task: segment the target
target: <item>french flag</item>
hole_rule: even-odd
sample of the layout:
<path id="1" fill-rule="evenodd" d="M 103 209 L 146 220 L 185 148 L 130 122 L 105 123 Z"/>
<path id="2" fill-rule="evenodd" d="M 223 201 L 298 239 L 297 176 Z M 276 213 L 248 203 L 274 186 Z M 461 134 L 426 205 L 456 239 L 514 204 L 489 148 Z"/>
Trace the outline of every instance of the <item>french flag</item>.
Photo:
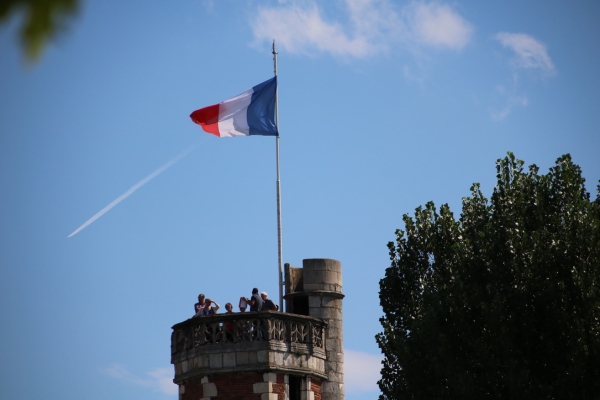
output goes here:
<path id="1" fill-rule="evenodd" d="M 276 76 L 234 97 L 217 104 L 202 108 L 193 112 L 190 116 L 193 122 L 200 125 L 204 131 L 220 137 L 247 136 L 255 135 L 278 136 L 278 130 L 275 121 L 275 106 L 277 86 L 277 78 Z"/>

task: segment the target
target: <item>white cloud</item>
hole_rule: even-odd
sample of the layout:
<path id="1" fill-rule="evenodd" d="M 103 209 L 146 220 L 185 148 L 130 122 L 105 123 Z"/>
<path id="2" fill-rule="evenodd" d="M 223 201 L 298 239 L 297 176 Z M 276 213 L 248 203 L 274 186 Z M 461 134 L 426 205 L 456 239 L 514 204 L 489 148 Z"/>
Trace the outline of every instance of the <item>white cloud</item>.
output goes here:
<path id="1" fill-rule="evenodd" d="M 525 107 L 530 103 L 527 97 L 523 95 L 517 95 L 515 96 L 511 96 L 506 98 L 506 104 L 504 108 L 499 111 L 491 111 L 491 115 L 492 119 L 496 120 L 501 120 L 505 118 L 512 112 L 515 107 Z"/>
<path id="2" fill-rule="evenodd" d="M 158 368 L 151 371 L 147 373 L 153 380 L 153 386 L 162 392 L 169 395 L 178 393 L 178 386 L 173 383 L 174 371 L 172 367 L 168 367 L 166 368 Z"/>
<path id="3" fill-rule="evenodd" d="M 380 371 L 381 369 L 381 362 L 384 357 L 380 354 L 375 355 L 368 353 L 345 349 L 344 352 L 344 380 L 346 393 L 353 393 L 367 391 L 373 391 L 380 390 L 376 382 L 381 379 Z"/>
<path id="4" fill-rule="evenodd" d="M 337 19 L 327 19 L 320 4 L 312 0 L 294 0 L 283 2 L 277 7 L 263 7 L 258 10 L 258 15 L 254 16 L 251 22 L 255 40 L 259 42 L 276 40 L 278 47 L 292 53 L 311 55 L 317 52 L 323 52 L 338 56 L 361 58 L 388 51 L 393 45 L 420 46 L 458 50 L 462 48 L 469 42 L 473 30 L 472 26 L 449 6 L 437 3 L 413 2 L 401 8 L 389 0 L 344 0 L 344 8 Z"/>
<path id="5" fill-rule="evenodd" d="M 521 33 L 514 33 L 500 32 L 494 36 L 503 46 L 513 50 L 516 56 L 513 63 L 516 68 L 533 69 L 539 69 L 548 73 L 553 73 L 555 68 L 547 52 L 545 45 L 535 39 L 531 36 Z"/>
<path id="6" fill-rule="evenodd" d="M 103 371 L 111 377 L 136 385 L 151 388 L 168 395 L 175 395 L 178 393 L 178 389 L 177 385 L 173 383 L 173 368 L 158 368 L 146 373 L 150 378 L 141 378 L 133 374 L 120 364 L 113 364 L 112 366 L 104 369 Z"/>
<path id="7" fill-rule="evenodd" d="M 440 48 L 447 48 L 457 50 L 461 49 L 469 43 L 473 30 L 472 25 L 453 10 L 450 6 L 434 2 L 432 3 L 414 2 L 404 8 L 404 13 L 415 41 L 427 45 Z"/>
<path id="8" fill-rule="evenodd" d="M 324 19 L 320 10 L 315 3 L 309 3 L 305 5 L 295 4 L 280 8 L 261 8 L 253 26 L 254 35 L 257 39 L 269 41 L 275 39 L 278 47 L 282 48 L 292 53 L 311 54 L 315 51 L 327 52 L 336 55 L 347 55 L 355 57 L 364 57 L 375 51 L 365 34 L 355 34 L 352 38 L 347 34 L 341 24 L 334 22 L 329 22 Z"/>
<path id="9" fill-rule="evenodd" d="M 499 110 L 490 109 L 490 114 L 493 120 L 498 121 L 508 117 L 516 107 L 525 107 L 529 105 L 529 100 L 525 94 L 519 92 L 519 77 L 517 73 L 514 73 L 507 86 L 505 85 L 499 85 L 496 87 L 496 91 L 504 103 L 504 106 Z"/>
<path id="10" fill-rule="evenodd" d="M 529 35 L 521 33 L 515 33 L 501 32 L 494 35 L 494 39 L 498 41 L 501 45 L 513 51 L 514 55 L 511 62 L 513 69 L 512 76 L 508 87 L 502 86 L 498 86 L 496 90 L 503 100 L 504 106 L 499 110 L 491 110 L 490 114 L 493 120 L 502 120 L 512 113 L 513 110 L 518 107 L 525 107 L 529 105 L 529 98 L 521 92 L 519 83 L 523 70 L 528 70 L 533 71 L 537 74 L 541 73 L 541 77 L 547 77 L 555 73 L 555 67 L 547 52 L 545 45 Z"/>

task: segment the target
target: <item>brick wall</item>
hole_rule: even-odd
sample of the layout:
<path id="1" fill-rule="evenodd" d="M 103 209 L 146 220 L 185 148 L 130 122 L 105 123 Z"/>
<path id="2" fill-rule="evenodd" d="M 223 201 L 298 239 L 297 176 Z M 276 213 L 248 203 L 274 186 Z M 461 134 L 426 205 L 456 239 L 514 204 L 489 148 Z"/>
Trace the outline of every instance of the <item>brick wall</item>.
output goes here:
<path id="1" fill-rule="evenodd" d="M 255 384 L 259 384 L 263 383 L 267 385 L 265 375 L 275 379 L 271 382 L 271 393 L 276 394 L 278 400 L 284 400 L 286 385 L 283 374 L 243 373 L 237 373 L 199 378 L 185 383 L 180 389 L 180 400 L 199 400 L 205 398 L 219 400 L 260 400 L 264 398 L 261 393 L 255 393 Z M 318 400 L 320 400 L 320 384 L 319 387 L 319 396 Z"/>
<path id="2" fill-rule="evenodd" d="M 311 380 L 311 390 L 313 391 L 314 395 L 314 400 L 322 400 L 321 391 L 321 382 Z"/>
<path id="3" fill-rule="evenodd" d="M 213 383 L 216 387 L 217 395 L 209 398 L 228 400 L 260 400 L 262 395 L 253 393 L 253 385 L 258 382 L 263 382 L 263 375 L 258 373 L 238 373 L 240 374 L 222 375 L 207 378 L 209 383 Z M 184 391 L 179 400 L 199 400 L 203 398 L 204 394 L 202 380 L 199 378 L 186 383 Z"/>
<path id="4" fill-rule="evenodd" d="M 263 373 L 240 373 L 236 374 L 215 376 L 214 379 L 209 379 L 216 384 L 218 393 L 216 399 L 231 400 L 261 400 L 261 394 L 255 394 L 253 390 L 253 385 L 256 383 L 263 382 Z"/>
<path id="5" fill-rule="evenodd" d="M 284 381 L 284 374 L 277 374 L 276 383 L 273 384 L 273 393 L 276 393 L 278 396 L 278 400 L 284 400 L 285 391 L 286 385 Z"/>
<path id="6" fill-rule="evenodd" d="M 184 388 L 186 393 L 181 394 L 182 389 L 180 385 L 180 394 L 179 400 L 197 400 L 203 398 L 203 387 L 199 379 L 195 380 L 185 384 Z"/>

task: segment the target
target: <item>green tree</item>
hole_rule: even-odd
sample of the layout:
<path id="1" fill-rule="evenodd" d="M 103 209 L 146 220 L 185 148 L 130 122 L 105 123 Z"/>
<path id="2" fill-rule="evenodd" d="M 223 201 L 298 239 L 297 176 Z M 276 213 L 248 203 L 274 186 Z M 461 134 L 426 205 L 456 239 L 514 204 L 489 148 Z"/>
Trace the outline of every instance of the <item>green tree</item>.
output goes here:
<path id="1" fill-rule="evenodd" d="M 382 392 L 379 400 L 400 399 L 481 398 L 596 399 L 600 397 L 600 189 L 594 202 L 586 191 L 580 169 L 567 154 L 559 158 L 547 175 L 539 175 L 535 165 L 524 171 L 522 162 L 509 153 L 507 157 L 497 161 L 497 184 L 489 201 L 482 194 L 478 184 L 472 185 L 470 197 L 464 198 L 461 217 L 456 221 L 448 206 L 444 205 L 437 212 L 433 202 L 417 208 L 414 217 L 404 215 L 405 230 L 396 230 L 396 241 L 388 244 L 391 264 L 380 284 L 380 302 L 385 316 L 380 319 L 384 331 L 375 337 L 384 355 L 379 386 Z"/>
<path id="2" fill-rule="evenodd" d="M 49 39 L 53 38 L 56 34 L 65 28 L 67 19 L 76 13 L 78 5 L 78 0 L 0 0 L 0 22 L 6 23 L 14 14 L 21 14 L 22 20 L 20 32 L 20 38 L 24 52 L 27 58 L 32 61 L 36 61 L 41 54 L 44 47 Z"/>

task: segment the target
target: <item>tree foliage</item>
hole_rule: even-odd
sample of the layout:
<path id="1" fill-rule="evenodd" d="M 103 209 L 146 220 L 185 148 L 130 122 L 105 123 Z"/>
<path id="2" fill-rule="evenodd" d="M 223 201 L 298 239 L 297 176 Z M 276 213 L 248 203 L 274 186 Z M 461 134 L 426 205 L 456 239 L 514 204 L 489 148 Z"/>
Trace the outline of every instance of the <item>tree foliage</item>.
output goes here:
<path id="1" fill-rule="evenodd" d="M 20 31 L 20 38 L 25 55 L 28 59 L 33 61 L 38 59 L 42 51 L 48 40 L 55 36 L 59 31 L 65 28 L 65 23 L 67 19 L 75 14 L 78 6 L 78 0 L 0 0 L 0 22 L 7 22 L 12 15 L 22 13 L 22 23 Z"/>
<path id="2" fill-rule="evenodd" d="M 376 338 L 384 356 L 379 385 L 382 392 L 379 400 L 459 398 L 469 399 L 496 398 L 593 399 L 600 395 L 600 189 L 594 202 L 586 191 L 580 169 L 567 154 L 559 158 L 547 175 L 539 175 L 535 165 L 524 171 L 522 162 L 509 153 L 506 158 L 497 161 L 497 184 L 489 201 L 483 195 L 478 184 L 472 185 L 470 197 L 464 198 L 461 217 L 456 221 L 448 206 L 443 204 L 437 212 L 433 202 L 417 208 L 414 217 L 404 215 L 405 230 L 396 230 L 396 241 L 388 244 L 391 264 L 380 284 L 380 300 L 384 315 L 380 320 L 384 329 Z"/>

